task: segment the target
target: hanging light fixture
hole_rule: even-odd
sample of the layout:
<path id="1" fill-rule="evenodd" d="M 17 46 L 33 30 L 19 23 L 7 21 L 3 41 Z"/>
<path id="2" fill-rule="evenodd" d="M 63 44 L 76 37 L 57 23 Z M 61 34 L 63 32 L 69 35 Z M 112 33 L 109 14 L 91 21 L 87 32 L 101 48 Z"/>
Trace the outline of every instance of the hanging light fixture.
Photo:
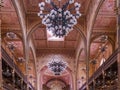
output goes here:
<path id="1" fill-rule="evenodd" d="M 67 63 L 61 60 L 53 60 L 49 62 L 48 63 L 48 67 L 55 75 L 59 75 L 66 69 L 67 65 Z"/>
<path id="2" fill-rule="evenodd" d="M 16 46 L 14 42 L 9 42 L 8 41 L 7 46 L 11 51 L 14 51 L 17 46 Z"/>
<path id="3" fill-rule="evenodd" d="M 52 1 L 54 0 L 45 0 L 45 2 L 43 2 L 39 3 L 40 11 L 38 14 L 38 17 L 39 15 L 41 19 L 42 17 L 42 24 L 46 25 L 46 29 L 51 31 L 52 32 L 54 36 L 58 37 L 62 37 L 66 35 L 72 30 L 73 30 L 73 26 L 77 24 L 77 20 L 81 15 L 81 13 L 79 11 L 80 6 L 81 6 L 78 2 L 74 2 L 74 0 L 68 0 L 65 4 L 61 6 L 61 0 L 58 0 L 59 4 L 59 6 L 55 5 L 56 4 Z M 52 7 L 53 8 L 49 8 L 45 7 L 45 5 L 46 3 L 51 5 Z M 74 3 L 74 7 L 69 9 L 68 8 L 69 5 Z M 45 14 L 47 13 L 42 13 L 47 11 L 50 13 Z M 73 13 L 72 15 L 72 11 L 76 11 L 76 13 Z"/>
<path id="4" fill-rule="evenodd" d="M 25 59 L 22 57 L 18 57 L 17 61 L 21 63 L 25 62 Z"/>
<path id="5" fill-rule="evenodd" d="M 15 39 L 17 37 L 15 33 L 11 32 L 7 32 L 6 35 L 9 39 Z"/>

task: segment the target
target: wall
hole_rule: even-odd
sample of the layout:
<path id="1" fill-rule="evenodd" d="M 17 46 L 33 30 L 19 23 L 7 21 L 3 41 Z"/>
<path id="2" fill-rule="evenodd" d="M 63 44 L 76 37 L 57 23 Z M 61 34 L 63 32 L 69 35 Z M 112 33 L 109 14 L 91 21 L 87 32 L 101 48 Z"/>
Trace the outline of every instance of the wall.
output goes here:
<path id="1" fill-rule="evenodd" d="M 48 62 L 54 59 L 57 59 L 62 60 L 68 63 L 68 67 L 69 67 L 71 71 L 70 73 L 71 75 L 73 70 L 74 70 L 75 56 L 75 51 L 73 50 L 39 50 L 39 52 L 37 52 L 37 70 L 39 73 L 38 74 L 42 75 L 42 73 L 40 73 L 40 71 L 43 67 L 47 65 Z M 72 89 L 72 85 L 73 85 L 71 80 L 70 84 Z M 43 84 L 41 80 L 39 83 L 42 84 Z M 72 78 L 72 75 L 71 76 Z"/>

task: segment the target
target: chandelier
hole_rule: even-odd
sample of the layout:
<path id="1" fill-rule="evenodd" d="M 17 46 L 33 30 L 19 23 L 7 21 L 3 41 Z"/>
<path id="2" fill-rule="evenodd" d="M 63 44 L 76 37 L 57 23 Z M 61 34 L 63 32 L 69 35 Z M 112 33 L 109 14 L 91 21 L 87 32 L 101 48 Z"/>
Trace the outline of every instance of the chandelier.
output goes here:
<path id="1" fill-rule="evenodd" d="M 54 0 L 45 0 L 45 2 L 43 2 L 39 3 L 40 11 L 38 14 L 38 17 L 39 15 L 41 19 L 42 17 L 42 24 L 46 25 L 46 30 L 48 30 L 52 32 L 54 36 L 58 37 L 62 37 L 66 35 L 72 30 L 73 30 L 73 26 L 77 24 L 77 20 L 81 15 L 80 11 L 79 13 L 80 4 L 78 2 L 74 2 L 74 0 L 68 0 L 65 4 L 61 5 L 61 0 L 58 0 L 59 4 L 60 5 L 54 5 L 56 4 L 52 1 Z M 69 5 L 72 4 L 74 3 L 74 7 L 73 7 L 69 9 L 68 8 Z M 48 6 L 45 7 L 45 4 L 49 4 L 52 6 L 48 8 Z"/>
<path id="2" fill-rule="evenodd" d="M 59 75 L 66 69 L 67 65 L 67 63 L 61 60 L 53 60 L 49 62 L 48 63 L 48 67 L 55 75 Z"/>
<path id="3" fill-rule="evenodd" d="M 11 32 L 7 32 L 6 35 L 9 39 L 15 39 L 17 37 L 15 33 Z"/>

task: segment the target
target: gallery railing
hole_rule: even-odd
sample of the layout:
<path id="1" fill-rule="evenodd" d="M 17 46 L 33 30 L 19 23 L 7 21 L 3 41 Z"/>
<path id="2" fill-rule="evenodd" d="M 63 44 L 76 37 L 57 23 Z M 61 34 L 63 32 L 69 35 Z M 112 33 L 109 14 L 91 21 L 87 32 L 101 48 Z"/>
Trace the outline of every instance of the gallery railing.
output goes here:
<path id="1" fill-rule="evenodd" d="M 28 83 L 30 88 L 31 86 L 31 90 L 34 90 L 34 88 L 31 83 L 27 82 L 27 78 L 26 77 L 17 66 L 14 62 L 13 58 L 10 57 L 3 47 L 1 47 L 2 57 L 2 58 L 11 68 L 15 70 L 15 71 L 19 76 L 19 77 L 23 79 L 23 80 L 27 85 Z"/>
<path id="2" fill-rule="evenodd" d="M 97 78 L 102 74 L 102 72 L 109 68 L 112 64 L 116 62 L 117 60 L 118 49 L 116 49 L 108 59 L 99 67 L 89 79 L 89 84 L 90 84 Z M 86 86 L 86 84 L 85 82 L 79 90 L 85 90 Z"/>

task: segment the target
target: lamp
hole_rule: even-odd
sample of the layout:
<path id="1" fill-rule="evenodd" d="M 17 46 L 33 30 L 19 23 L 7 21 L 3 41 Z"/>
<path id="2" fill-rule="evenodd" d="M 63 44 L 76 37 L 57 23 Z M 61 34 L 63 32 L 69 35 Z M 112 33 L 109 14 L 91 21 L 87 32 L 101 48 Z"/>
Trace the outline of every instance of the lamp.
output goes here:
<path id="1" fill-rule="evenodd" d="M 15 49 L 15 47 L 17 47 L 14 42 L 8 42 L 8 43 L 7 47 L 12 51 L 16 50 Z"/>
<path id="2" fill-rule="evenodd" d="M 46 29 L 51 31 L 52 32 L 54 36 L 58 37 L 62 37 L 66 35 L 72 30 L 73 30 L 73 26 L 77 24 L 77 20 L 81 15 L 80 11 L 79 13 L 80 4 L 77 2 L 75 2 L 75 3 L 74 2 L 74 0 L 68 0 L 65 4 L 61 6 L 61 0 L 58 0 L 59 4 L 59 6 L 55 5 L 56 4 L 52 1 L 54 0 L 45 0 L 45 2 L 43 2 L 39 3 L 40 11 L 38 14 L 38 17 L 39 15 L 41 19 L 42 17 L 42 24 L 46 25 Z M 51 5 L 52 7 L 53 8 L 49 8 L 45 7 L 45 5 L 46 3 Z M 74 6 L 75 7 L 68 9 L 68 7 L 71 3 L 72 4 L 73 4 L 73 2 L 74 4 Z M 72 15 L 72 11 L 76 11 L 76 13 L 73 13 Z M 46 12 L 44 11 L 50 12 L 46 14 L 47 13 L 42 13 L 44 12 Z"/>
<path id="3" fill-rule="evenodd" d="M 16 34 L 12 32 L 8 32 L 7 31 L 6 36 L 11 39 L 15 39 L 16 38 Z"/>
<path id="4" fill-rule="evenodd" d="M 59 75 L 66 69 L 67 65 L 67 63 L 61 60 L 53 60 L 49 62 L 48 63 L 48 68 L 53 72 L 54 72 L 55 75 Z"/>
<path id="5" fill-rule="evenodd" d="M 17 61 L 21 63 L 22 63 L 26 60 L 22 57 L 18 57 Z"/>

